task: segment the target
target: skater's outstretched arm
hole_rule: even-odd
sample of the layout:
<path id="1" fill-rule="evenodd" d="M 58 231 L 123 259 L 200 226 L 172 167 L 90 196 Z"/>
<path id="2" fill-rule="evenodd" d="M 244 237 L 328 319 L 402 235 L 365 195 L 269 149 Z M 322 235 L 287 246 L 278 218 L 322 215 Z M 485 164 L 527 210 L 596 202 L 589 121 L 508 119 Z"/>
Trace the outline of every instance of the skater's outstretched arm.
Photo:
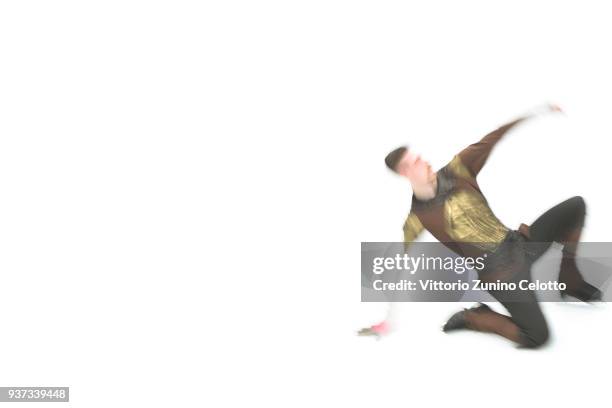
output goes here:
<path id="1" fill-rule="evenodd" d="M 407 253 L 411 243 L 420 235 L 424 228 L 419 219 L 413 212 L 410 212 L 403 226 L 404 238 L 404 249 Z M 387 334 L 392 330 L 393 326 L 392 318 L 394 310 L 392 300 L 389 303 L 389 308 L 385 320 L 377 324 L 359 330 L 357 334 L 361 336 L 374 336 L 379 337 Z"/>
<path id="2" fill-rule="evenodd" d="M 466 166 L 471 173 L 473 177 L 476 177 L 486 162 L 493 148 L 500 139 L 510 130 L 519 124 L 542 113 L 561 112 L 561 109 L 556 105 L 547 105 L 543 108 L 540 108 L 506 124 L 491 132 L 485 136 L 479 141 L 469 146 L 460 152 L 459 157 L 464 166 Z"/>

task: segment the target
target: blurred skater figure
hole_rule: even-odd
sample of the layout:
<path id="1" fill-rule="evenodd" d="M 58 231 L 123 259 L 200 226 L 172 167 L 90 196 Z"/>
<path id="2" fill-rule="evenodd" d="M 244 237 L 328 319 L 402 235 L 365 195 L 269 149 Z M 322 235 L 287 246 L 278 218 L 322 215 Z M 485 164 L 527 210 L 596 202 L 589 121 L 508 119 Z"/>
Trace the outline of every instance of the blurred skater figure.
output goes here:
<path id="1" fill-rule="evenodd" d="M 563 254 L 558 281 L 567 284 L 562 296 L 571 296 L 586 302 L 601 300 L 602 292 L 586 282 L 576 264 L 575 255 L 585 218 L 586 204 L 582 197 L 577 196 L 567 199 L 545 212 L 529 226 L 523 224 L 516 230 L 509 229 L 498 219 L 490 208 L 477 182 L 477 176 L 485 164 L 493 148 L 509 130 L 532 117 L 546 113 L 560 113 L 561 109 L 556 104 L 547 106 L 517 119 L 495 130 L 454 156 L 451 161 L 437 172 L 433 171 L 431 165 L 407 147 L 400 147 L 389 153 L 385 159 L 386 165 L 394 172 L 408 179 L 413 189 L 412 206 L 404 225 L 404 241 L 409 244 L 425 229 L 446 246 L 461 256 L 477 257 L 487 253 L 486 267 L 478 273 L 481 280 L 493 282 L 497 280 L 512 282 L 531 278 L 530 265 L 548 249 L 552 242 L 563 244 Z M 446 332 L 462 329 L 467 329 L 498 334 L 524 347 L 537 347 L 545 344 L 549 336 L 548 327 L 534 292 L 525 290 L 509 291 L 491 291 L 491 295 L 503 304 L 511 316 L 497 313 L 484 304 L 455 313 L 442 328 Z M 389 332 L 391 325 L 386 321 L 362 330 L 357 334 L 379 336 Z M 530 243 L 539 243 L 536 250 L 526 250 Z"/>

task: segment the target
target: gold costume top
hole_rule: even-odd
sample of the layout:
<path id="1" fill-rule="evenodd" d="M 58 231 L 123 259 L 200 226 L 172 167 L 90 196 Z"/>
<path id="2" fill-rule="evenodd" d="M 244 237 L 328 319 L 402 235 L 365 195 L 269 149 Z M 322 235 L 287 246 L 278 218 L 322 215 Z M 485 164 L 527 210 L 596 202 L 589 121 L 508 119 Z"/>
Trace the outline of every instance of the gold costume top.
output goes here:
<path id="1" fill-rule="evenodd" d="M 404 242 L 407 244 L 414 240 L 422 230 L 426 229 L 440 241 L 452 250 L 463 256 L 479 256 L 483 253 L 495 250 L 510 230 L 497 218 L 490 208 L 476 180 L 478 174 L 484 165 L 493 147 L 508 130 L 524 119 L 518 119 L 491 132 L 478 142 L 469 146 L 458 154 L 445 166 L 437 172 L 437 191 L 433 198 L 425 201 L 417 199 L 413 193 L 411 210 L 404 224 Z"/>

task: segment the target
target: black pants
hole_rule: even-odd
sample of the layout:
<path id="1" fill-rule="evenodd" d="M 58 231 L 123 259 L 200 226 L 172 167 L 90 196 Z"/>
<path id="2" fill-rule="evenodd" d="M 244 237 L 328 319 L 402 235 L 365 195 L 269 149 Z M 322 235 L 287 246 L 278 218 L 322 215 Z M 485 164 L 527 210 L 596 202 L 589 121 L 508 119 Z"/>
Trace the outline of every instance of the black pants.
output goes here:
<path id="1" fill-rule="evenodd" d="M 517 231 L 510 231 L 500 247 L 487 262 L 486 271 L 494 276 L 501 276 L 503 280 L 517 283 L 525 279 L 531 281 L 531 266 L 542 254 L 548 250 L 552 242 L 566 243 L 569 238 L 578 236 L 584 222 L 586 211 L 585 201 L 577 195 L 553 207 L 536 219 L 529 229 L 528 238 Z M 549 331 L 547 323 L 534 292 L 518 289 L 514 291 L 489 291 L 509 312 L 512 320 L 518 327 L 520 331 L 521 345 L 528 347 L 536 347 L 545 343 L 549 337 Z"/>

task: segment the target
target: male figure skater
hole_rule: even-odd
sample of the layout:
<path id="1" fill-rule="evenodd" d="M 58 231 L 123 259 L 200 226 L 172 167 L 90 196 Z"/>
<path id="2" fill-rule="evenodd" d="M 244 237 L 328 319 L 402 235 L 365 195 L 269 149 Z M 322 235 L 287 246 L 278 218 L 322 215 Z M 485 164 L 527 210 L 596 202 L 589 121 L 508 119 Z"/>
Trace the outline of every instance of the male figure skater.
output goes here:
<path id="1" fill-rule="evenodd" d="M 563 244 L 563 256 L 558 281 L 567 284 L 562 296 L 569 295 L 586 302 L 601 300 L 601 292 L 585 281 L 577 267 L 574 256 L 584 222 L 586 209 L 584 200 L 580 196 L 573 197 L 551 208 L 535 220 L 530 227 L 522 224 L 519 230 L 512 230 L 504 225 L 491 210 L 477 182 L 477 177 L 496 143 L 513 127 L 536 115 L 530 114 L 515 120 L 495 130 L 457 154 L 449 163 L 437 172 L 432 171 L 430 164 L 404 146 L 389 153 L 385 159 L 386 165 L 393 171 L 409 180 L 413 188 L 412 207 L 404 225 L 404 241 L 408 243 L 414 240 L 425 228 L 441 242 L 460 255 L 476 257 L 487 253 L 489 266 L 478 276 L 484 281 L 517 281 L 530 278 L 530 265 L 546 251 L 553 241 Z M 446 332 L 461 329 L 467 329 L 498 334 L 524 347 L 538 347 L 545 343 L 549 337 L 548 326 L 533 291 L 488 291 L 509 311 L 510 317 L 497 313 L 484 304 L 455 313 L 442 328 Z M 384 322 L 360 331 L 359 335 L 380 335 L 388 331 L 388 325 Z M 522 242 L 548 243 L 540 246 L 536 251 L 517 251 Z M 562 112 L 558 106 L 548 105 L 545 112 Z"/>

